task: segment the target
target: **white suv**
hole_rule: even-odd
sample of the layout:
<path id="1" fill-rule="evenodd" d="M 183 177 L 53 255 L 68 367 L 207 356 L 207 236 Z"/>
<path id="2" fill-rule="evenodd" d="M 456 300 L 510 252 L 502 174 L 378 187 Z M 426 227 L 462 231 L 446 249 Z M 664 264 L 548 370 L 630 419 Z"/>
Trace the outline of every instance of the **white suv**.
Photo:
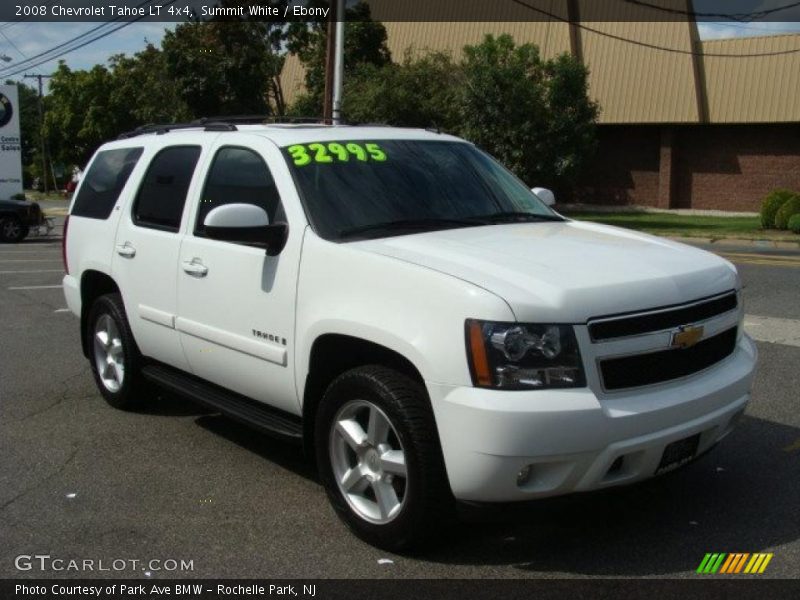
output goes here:
<path id="1" fill-rule="evenodd" d="M 82 345 L 102 394 L 111 405 L 125 409 L 153 396 L 150 382 L 192 398 L 262 430 L 302 444 L 314 457 L 336 513 L 363 539 L 389 549 L 407 548 L 427 536 L 451 514 L 456 500 L 480 503 L 526 500 L 635 482 L 678 467 L 708 450 L 729 433 L 749 401 L 757 350 L 742 328 L 741 282 L 730 262 L 691 247 L 621 229 L 572 221 L 551 210 L 552 193 L 533 192 L 477 147 L 458 138 L 427 131 L 376 127 L 212 123 L 144 129 L 102 146 L 91 161 L 72 204 L 65 235 L 65 294 L 70 309 L 81 318 Z"/>

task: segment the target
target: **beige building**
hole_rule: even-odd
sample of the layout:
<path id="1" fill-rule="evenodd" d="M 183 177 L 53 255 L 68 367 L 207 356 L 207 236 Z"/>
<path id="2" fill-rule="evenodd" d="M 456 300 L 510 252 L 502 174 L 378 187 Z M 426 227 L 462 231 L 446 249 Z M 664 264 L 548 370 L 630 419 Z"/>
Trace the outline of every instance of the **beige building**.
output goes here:
<path id="1" fill-rule="evenodd" d="M 757 210 L 763 196 L 776 187 L 800 188 L 800 34 L 701 41 L 695 21 L 644 21 L 653 14 L 632 4 L 620 4 L 618 21 L 595 21 L 597 2 L 578 0 L 572 2 L 528 1 L 566 20 L 568 4 L 580 15 L 580 26 L 561 21 L 522 21 L 524 9 L 517 4 L 496 2 L 492 15 L 504 21 L 396 22 L 404 0 L 371 0 L 373 17 L 385 23 L 391 55 L 401 57 L 407 52 L 448 51 L 457 57 L 466 44 L 478 43 L 487 34 L 511 33 L 517 43 L 535 43 L 546 57 L 569 52 L 584 62 L 590 70 L 590 94 L 600 105 L 600 153 L 578 187 L 560 192 L 566 199 L 594 203 L 745 210 Z M 284 90 L 290 103 L 302 89 L 303 71 L 295 56 L 289 56 L 284 72 Z M 487 4 L 479 2 L 472 7 L 480 17 Z M 686 0 L 675 0 L 675 5 L 686 8 Z M 508 12 L 497 11 L 501 4 Z"/>

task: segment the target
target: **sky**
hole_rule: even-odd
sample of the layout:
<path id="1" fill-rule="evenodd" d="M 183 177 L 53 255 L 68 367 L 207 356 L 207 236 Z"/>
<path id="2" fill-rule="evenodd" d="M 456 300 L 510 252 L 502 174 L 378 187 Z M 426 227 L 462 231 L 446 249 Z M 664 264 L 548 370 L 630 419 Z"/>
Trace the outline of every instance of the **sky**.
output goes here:
<path id="1" fill-rule="evenodd" d="M 8 74 L 25 60 L 98 26 L 98 23 L 42 23 L 18 22 L 14 23 L 0 23 L 0 80 L 4 80 Z M 120 53 L 132 54 L 143 49 L 147 41 L 160 45 L 166 27 L 174 27 L 173 23 L 140 23 L 133 23 L 106 37 L 62 57 L 72 69 L 85 69 L 97 64 L 104 64 L 110 56 Z M 700 34 L 703 39 L 710 39 L 800 32 L 800 22 L 761 22 L 749 24 L 724 22 L 726 23 L 700 23 Z M 45 74 L 53 72 L 57 66 L 57 59 L 28 71 Z"/>

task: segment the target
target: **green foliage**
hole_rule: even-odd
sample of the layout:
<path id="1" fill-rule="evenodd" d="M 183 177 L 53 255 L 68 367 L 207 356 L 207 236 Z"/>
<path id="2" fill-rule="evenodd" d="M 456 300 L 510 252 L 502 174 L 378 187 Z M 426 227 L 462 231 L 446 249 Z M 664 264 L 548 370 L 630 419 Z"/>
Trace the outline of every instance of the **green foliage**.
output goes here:
<path id="1" fill-rule="evenodd" d="M 777 212 L 775 218 L 775 226 L 777 229 L 784 230 L 788 228 L 788 224 L 791 217 L 800 213 L 800 194 L 795 194 L 785 202 L 783 204 Z"/>
<path id="2" fill-rule="evenodd" d="M 794 215 L 789 219 L 788 224 L 788 229 L 794 233 L 800 234 L 800 213 Z"/>
<path id="3" fill-rule="evenodd" d="M 363 64 L 345 81 L 344 98 L 344 114 L 347 120 L 364 123 L 371 122 L 399 126 L 427 128 L 435 126 L 447 131 L 456 131 L 460 124 L 458 102 L 462 81 L 462 71 L 454 64 L 450 55 L 443 53 L 432 53 L 415 59 L 409 51 L 401 64 L 389 64 L 381 67 L 370 64 Z"/>
<path id="4" fill-rule="evenodd" d="M 98 65 L 87 71 L 73 71 L 62 61 L 51 79 L 44 130 L 54 159 L 69 164 L 84 164 L 100 144 L 117 136 L 121 131 L 119 127 L 119 117 L 112 103 L 112 74 L 106 67 Z"/>
<path id="5" fill-rule="evenodd" d="M 409 50 L 400 64 L 365 62 L 355 66 L 345 80 L 343 112 L 347 120 L 413 127 L 437 127 L 469 139 L 495 156 L 528 183 L 557 188 L 569 183 L 595 151 L 598 106 L 588 98 L 588 70 L 568 54 L 544 61 L 535 45 L 516 46 L 509 35 L 497 37 L 487 36 L 481 44 L 465 47 L 463 60 L 458 63 L 445 53 L 414 54 Z M 322 94 L 321 90 L 301 96 L 290 111 L 295 114 L 317 115 Z M 324 45 L 316 49 L 324 56 Z"/>
<path id="6" fill-rule="evenodd" d="M 166 32 L 162 45 L 169 81 L 176 86 L 180 97 L 194 116 L 206 116 L 254 114 L 269 114 L 275 104 L 279 113 L 284 109 L 278 78 L 283 66 L 283 57 L 278 52 L 281 41 L 280 32 L 274 24 L 260 22 L 219 20 L 207 22 L 191 22 L 178 25 L 175 30 Z"/>
<path id="7" fill-rule="evenodd" d="M 762 228 L 767 229 L 775 227 L 775 216 L 782 205 L 794 195 L 791 191 L 784 189 L 776 189 L 768 194 L 763 201 L 760 216 Z"/>
<path id="8" fill-rule="evenodd" d="M 73 71 L 62 61 L 51 80 L 45 122 L 45 130 L 53 161 L 67 165 L 84 165 L 99 145 L 138 126 L 155 122 L 171 122 L 188 119 L 191 114 L 173 86 L 163 84 L 168 80 L 164 55 L 151 44 L 132 57 L 118 55 L 111 58 L 108 67 L 98 65 L 88 71 Z"/>
<path id="9" fill-rule="evenodd" d="M 297 55 L 305 69 L 305 92 L 295 102 L 289 111 L 292 116 L 322 116 L 325 84 L 325 64 L 327 41 L 327 23 L 292 23 L 287 32 L 287 49 Z M 364 1 L 346 9 L 344 57 L 345 82 L 366 65 L 380 67 L 391 64 L 391 56 L 387 44 L 387 33 L 382 23 L 372 21 L 369 6 Z M 328 2 L 319 2 L 311 1 L 308 6 L 327 6 Z"/>
<path id="10" fill-rule="evenodd" d="M 113 56 L 110 60 L 112 89 L 110 100 L 118 115 L 117 127 L 121 130 L 130 130 L 143 124 L 184 121 L 190 118 L 191 114 L 188 107 L 179 94 L 176 86 L 163 84 L 170 78 L 164 54 L 152 44 L 148 44 L 144 50 L 132 56 L 120 55 Z"/>
<path id="11" fill-rule="evenodd" d="M 496 38 L 488 34 L 481 44 L 465 47 L 463 67 L 465 81 L 461 104 L 464 136 L 496 157 L 529 184 L 557 187 L 575 177 L 584 163 L 593 154 L 596 144 L 595 122 L 598 114 L 598 106 L 588 98 L 588 70 L 571 56 L 563 55 L 551 60 L 542 60 L 537 47 L 531 44 L 516 46 L 511 36 L 503 35 Z"/>

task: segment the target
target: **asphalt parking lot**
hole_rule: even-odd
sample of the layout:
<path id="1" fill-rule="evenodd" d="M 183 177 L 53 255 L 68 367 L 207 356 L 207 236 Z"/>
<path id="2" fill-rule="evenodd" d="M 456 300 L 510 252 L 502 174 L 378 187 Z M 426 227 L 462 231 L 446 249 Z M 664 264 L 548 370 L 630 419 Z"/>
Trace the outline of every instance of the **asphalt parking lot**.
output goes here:
<path id="1" fill-rule="evenodd" d="M 706 552 L 774 552 L 764 577 L 797 578 L 800 568 L 800 252 L 728 247 L 723 251 L 738 263 L 744 281 L 748 330 L 759 339 L 760 364 L 752 402 L 738 429 L 710 454 L 678 472 L 637 486 L 472 514 L 438 546 L 412 557 L 397 556 L 369 547 L 348 533 L 336 518 L 310 466 L 296 450 L 178 398 L 164 395 L 139 412 L 119 412 L 107 406 L 95 389 L 88 364 L 79 349 L 78 320 L 67 311 L 60 287 L 62 272 L 59 240 L 55 235 L 0 249 L 0 578 L 55 576 L 341 578 L 411 577 L 430 578 L 697 577 L 695 570 Z M 131 570 L 100 573 L 17 571 L 14 557 L 44 553 L 62 559 L 192 561 L 192 571 Z"/>

